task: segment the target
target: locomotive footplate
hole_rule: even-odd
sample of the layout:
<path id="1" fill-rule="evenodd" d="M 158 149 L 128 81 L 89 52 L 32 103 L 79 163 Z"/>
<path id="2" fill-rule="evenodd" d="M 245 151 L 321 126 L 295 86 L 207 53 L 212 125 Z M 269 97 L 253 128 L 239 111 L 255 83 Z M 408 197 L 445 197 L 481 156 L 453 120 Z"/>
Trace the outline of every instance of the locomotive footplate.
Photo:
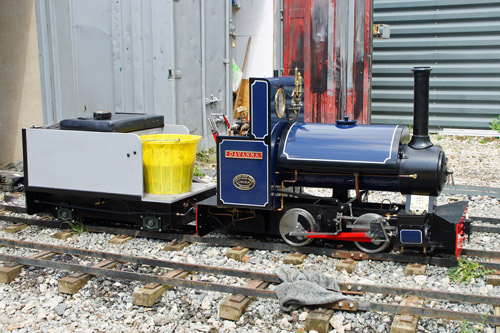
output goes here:
<path id="1" fill-rule="evenodd" d="M 461 202 L 437 207 L 431 212 L 412 213 L 405 211 L 404 205 L 353 202 L 349 204 L 340 204 L 330 201 L 301 199 L 301 201 L 289 198 L 283 210 L 272 210 L 240 208 L 217 205 L 217 198 L 212 197 L 197 204 L 197 233 L 202 236 L 216 230 L 227 233 L 273 236 L 281 235 L 285 242 L 292 246 L 304 246 L 316 239 L 341 242 L 353 242 L 361 250 L 368 253 L 375 253 L 385 250 L 391 244 L 407 249 L 411 248 L 420 251 L 444 250 L 452 253 L 462 245 L 464 237 L 464 218 L 467 202 Z"/>

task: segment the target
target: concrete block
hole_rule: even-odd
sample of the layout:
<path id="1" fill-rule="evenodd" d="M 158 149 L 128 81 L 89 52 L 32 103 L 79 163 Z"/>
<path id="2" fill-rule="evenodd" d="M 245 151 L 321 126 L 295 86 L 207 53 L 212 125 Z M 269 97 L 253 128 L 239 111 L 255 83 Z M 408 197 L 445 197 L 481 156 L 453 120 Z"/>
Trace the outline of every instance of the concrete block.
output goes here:
<path id="1" fill-rule="evenodd" d="M 53 235 L 54 238 L 63 240 L 67 240 L 67 239 L 72 237 L 75 233 L 72 231 L 68 230 L 64 230 L 59 232 L 58 232 Z"/>
<path id="2" fill-rule="evenodd" d="M 406 276 L 411 275 L 425 275 L 426 273 L 426 265 L 416 264 L 410 264 L 406 266 L 405 270 L 405 274 Z"/>
<path id="3" fill-rule="evenodd" d="M 336 265 L 336 270 L 340 271 L 345 270 L 347 271 L 345 272 L 351 273 L 354 271 L 356 266 L 358 262 L 350 258 L 346 259 L 343 259 L 339 261 Z"/>
<path id="4" fill-rule="evenodd" d="M 294 265 L 298 265 L 302 264 L 307 257 L 307 255 L 305 254 L 293 253 L 295 254 L 290 254 L 285 257 L 283 263 L 286 264 Z"/>
<path id="5" fill-rule="evenodd" d="M 14 224 L 4 227 L 3 231 L 13 234 L 19 232 L 23 230 L 29 225 L 21 223 L 20 223 L 18 224 Z"/>
<path id="6" fill-rule="evenodd" d="M 156 301 L 160 298 L 165 291 L 172 287 L 169 285 L 163 285 L 155 283 L 151 283 L 137 289 L 133 291 L 133 304 L 140 306 L 150 307 L 154 305 Z M 165 275 L 166 277 L 171 278 L 185 279 L 190 273 L 186 271 L 178 269 L 179 270 L 174 270 Z"/>
<path id="7" fill-rule="evenodd" d="M 239 320 L 245 310 L 254 298 L 243 295 L 231 295 L 226 298 L 221 304 L 219 308 L 219 318 L 228 320 L 237 321 Z M 248 288 L 265 289 L 270 284 L 266 282 L 260 281 L 251 280 L 244 286 Z"/>
<path id="8" fill-rule="evenodd" d="M 187 241 L 181 240 L 174 240 L 172 241 L 164 247 L 164 251 L 181 251 L 185 248 L 190 245 Z"/>
<path id="9" fill-rule="evenodd" d="M 74 273 L 58 280 L 58 288 L 59 292 L 72 295 L 77 293 L 80 289 L 84 287 L 91 278 L 92 276 L 88 274 L 82 273 Z M 110 269 L 116 266 L 117 262 L 109 260 L 104 260 L 95 265 L 91 266 L 93 267 Z"/>
<path id="10" fill-rule="evenodd" d="M 231 258 L 238 261 L 242 261 L 243 257 L 250 252 L 248 248 L 240 247 L 234 247 L 232 248 L 226 252 L 226 256 L 227 258 Z"/>
<path id="11" fill-rule="evenodd" d="M 317 309 L 309 313 L 307 317 L 306 316 L 306 321 L 305 330 L 308 331 L 314 330 L 320 333 L 326 333 L 330 331 L 330 320 L 333 315 L 334 311 L 329 309 Z"/>
<path id="12" fill-rule="evenodd" d="M 109 240 L 109 243 L 115 245 L 121 245 L 127 242 L 128 241 L 133 239 L 133 237 L 132 236 L 124 235 L 117 235 Z"/>

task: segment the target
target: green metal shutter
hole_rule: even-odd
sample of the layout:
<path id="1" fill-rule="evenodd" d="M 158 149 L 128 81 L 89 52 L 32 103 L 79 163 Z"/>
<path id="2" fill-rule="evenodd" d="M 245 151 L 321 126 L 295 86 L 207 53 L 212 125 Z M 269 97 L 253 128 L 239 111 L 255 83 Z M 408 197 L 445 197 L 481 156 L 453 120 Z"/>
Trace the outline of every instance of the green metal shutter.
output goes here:
<path id="1" fill-rule="evenodd" d="M 418 1 L 400 0 L 374 0 L 374 23 L 390 24 L 391 39 L 374 39 L 372 91 L 372 123 L 383 124 L 411 124 L 413 108 L 413 80 L 411 68 L 415 66 L 429 66 L 433 67 L 430 80 L 430 127 L 489 128 L 489 123 L 500 114 L 500 1 L 484 0 L 422 0 Z"/>

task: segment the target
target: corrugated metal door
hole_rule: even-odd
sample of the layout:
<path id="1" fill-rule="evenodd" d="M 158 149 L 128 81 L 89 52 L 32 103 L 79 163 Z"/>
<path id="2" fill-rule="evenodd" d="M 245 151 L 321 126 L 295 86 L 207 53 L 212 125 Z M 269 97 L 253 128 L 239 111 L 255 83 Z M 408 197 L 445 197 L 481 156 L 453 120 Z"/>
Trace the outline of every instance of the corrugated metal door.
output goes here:
<path id="1" fill-rule="evenodd" d="M 303 74 L 305 85 L 305 117 L 307 122 L 331 123 L 347 114 L 352 119 L 356 119 L 360 123 L 368 123 L 370 118 L 370 88 L 372 0 L 283 0 L 283 43 L 284 71 L 285 75 L 292 75 L 296 66 Z"/>
<path id="2" fill-rule="evenodd" d="M 412 124 L 413 82 L 411 71 L 412 66 L 423 65 L 432 67 L 430 82 L 430 126 L 440 127 L 488 128 L 491 120 L 500 114 L 500 1 L 484 0 L 427 0 L 411 1 L 389 0 L 374 0 L 374 23 L 383 23 L 391 25 L 391 38 L 374 40 L 372 92 L 372 123 L 395 123 Z"/>
<path id="3" fill-rule="evenodd" d="M 105 109 L 109 111 L 157 114 L 164 115 L 166 123 L 184 124 L 194 133 L 209 137 L 206 118 L 213 113 L 227 113 L 232 103 L 231 79 L 229 23 L 231 12 L 231 1 L 214 1 L 206 2 L 202 0 L 170 1 L 142 1 L 128 0 L 106 1 L 98 0 L 76 1 L 37 0 L 37 13 L 44 99 L 44 119 L 47 124 L 55 123 L 66 118 L 91 116 L 93 111 Z"/>

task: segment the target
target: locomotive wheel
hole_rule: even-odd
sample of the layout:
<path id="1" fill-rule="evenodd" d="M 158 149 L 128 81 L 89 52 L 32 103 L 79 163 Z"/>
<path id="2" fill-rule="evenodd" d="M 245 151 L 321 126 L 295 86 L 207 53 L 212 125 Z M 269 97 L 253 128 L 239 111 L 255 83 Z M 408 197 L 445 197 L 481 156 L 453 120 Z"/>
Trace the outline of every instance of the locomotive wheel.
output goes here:
<path id="1" fill-rule="evenodd" d="M 383 217 L 377 214 L 373 213 L 368 213 L 362 215 L 355 220 L 353 230 L 360 232 L 370 232 L 370 223 L 378 219 L 383 219 Z M 380 252 L 384 250 L 389 246 L 390 242 L 389 240 L 385 241 L 363 242 L 353 242 L 361 251 L 368 253 L 376 253 Z M 385 219 L 382 223 L 385 227 L 388 223 Z"/>
<path id="2" fill-rule="evenodd" d="M 289 233 L 293 231 L 317 231 L 317 226 L 314 218 L 307 210 L 300 208 L 292 208 L 285 213 L 280 220 L 279 228 L 281 236 L 286 243 L 292 246 L 302 246 L 310 244 L 314 239 L 298 236 L 290 236 Z"/>

